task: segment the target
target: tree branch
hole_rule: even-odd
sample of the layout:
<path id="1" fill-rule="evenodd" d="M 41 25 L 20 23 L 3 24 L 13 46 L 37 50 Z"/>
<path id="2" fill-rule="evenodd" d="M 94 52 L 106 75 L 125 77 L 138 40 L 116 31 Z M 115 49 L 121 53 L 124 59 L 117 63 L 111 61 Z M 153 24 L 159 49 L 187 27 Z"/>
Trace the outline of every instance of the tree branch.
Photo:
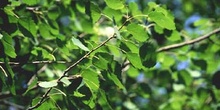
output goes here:
<path id="1" fill-rule="evenodd" d="M 27 62 L 24 64 L 49 64 L 56 63 L 63 64 L 70 63 L 72 62 L 60 61 L 34 61 L 32 62 Z M 8 62 L 9 65 L 20 65 L 24 63 L 18 62 Z M 0 62 L 0 64 L 5 64 L 5 62 Z"/>
<path id="2" fill-rule="evenodd" d="M 218 28 L 209 33 L 204 35 L 192 40 L 187 41 L 180 43 L 174 44 L 159 48 L 157 51 L 158 52 L 166 51 L 169 50 L 174 49 L 188 45 L 199 42 L 208 38 L 212 35 L 217 33 L 220 32 L 220 28 Z"/>
<path id="3" fill-rule="evenodd" d="M 58 82 L 64 77 L 65 77 L 70 70 L 76 66 L 85 59 L 92 53 L 98 49 L 103 46 L 109 41 L 114 38 L 116 38 L 116 37 L 115 33 L 112 37 L 110 37 L 106 40 L 100 44 L 96 47 L 94 48 L 78 60 L 73 64 L 70 66 L 65 70 L 64 69 L 63 75 L 56 81 Z M 48 89 L 42 97 L 40 101 L 35 105 L 31 107 L 28 108 L 28 110 L 31 110 L 36 108 L 40 106 L 48 96 L 53 87 L 52 87 Z M 120 27 L 119 29 L 121 29 Z"/>

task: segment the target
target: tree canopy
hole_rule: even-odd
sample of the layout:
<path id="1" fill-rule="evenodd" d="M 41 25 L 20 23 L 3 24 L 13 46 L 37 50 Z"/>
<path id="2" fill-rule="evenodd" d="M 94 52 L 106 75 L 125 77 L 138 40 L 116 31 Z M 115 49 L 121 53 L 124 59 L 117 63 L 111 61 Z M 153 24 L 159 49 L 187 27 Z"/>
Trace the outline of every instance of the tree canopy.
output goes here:
<path id="1" fill-rule="evenodd" d="M 193 109 L 216 110 L 220 109 L 220 60 L 220 4 L 218 0 L 196 1 L 198 0 L 106 0 L 1 0 L 0 9 L 0 108 L 9 110 L 14 109 L 18 110 L 26 109 L 47 110 L 52 109 L 65 110 L 76 109 L 119 110 L 123 109 L 130 110 L 142 109 L 163 110 L 189 110 Z"/>

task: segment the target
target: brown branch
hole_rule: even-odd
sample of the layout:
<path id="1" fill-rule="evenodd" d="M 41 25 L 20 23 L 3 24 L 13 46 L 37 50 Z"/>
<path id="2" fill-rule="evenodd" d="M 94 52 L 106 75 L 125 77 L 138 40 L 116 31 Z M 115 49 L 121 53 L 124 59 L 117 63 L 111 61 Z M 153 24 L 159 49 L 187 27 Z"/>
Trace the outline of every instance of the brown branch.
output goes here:
<path id="1" fill-rule="evenodd" d="M 220 32 L 220 28 L 218 28 L 209 33 L 204 35 L 192 40 L 187 41 L 180 43 L 174 44 L 159 48 L 157 51 L 158 52 L 166 51 L 169 50 L 174 49 L 188 45 L 193 44 L 199 42 L 208 38 L 212 35 L 217 33 Z"/>

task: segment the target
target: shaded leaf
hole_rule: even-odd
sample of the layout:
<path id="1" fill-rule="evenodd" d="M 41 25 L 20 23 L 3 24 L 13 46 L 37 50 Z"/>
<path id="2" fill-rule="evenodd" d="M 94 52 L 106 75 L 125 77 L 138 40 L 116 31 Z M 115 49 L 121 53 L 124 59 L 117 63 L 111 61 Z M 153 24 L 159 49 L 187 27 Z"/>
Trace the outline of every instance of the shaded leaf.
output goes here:
<path id="1" fill-rule="evenodd" d="M 110 109 L 108 110 L 113 110 L 113 109 L 109 103 L 109 101 L 108 101 L 106 96 L 105 91 L 100 89 L 99 92 L 99 93 L 101 97 L 99 97 L 98 102 L 102 107 L 103 108 Z"/>
<path id="2" fill-rule="evenodd" d="M 192 59 L 193 64 L 194 64 L 199 67 L 200 67 L 201 70 L 206 70 L 207 68 L 207 62 L 205 60 L 201 59 Z"/>
<path id="3" fill-rule="evenodd" d="M 35 85 L 36 87 L 38 79 L 37 77 L 35 78 L 34 79 L 31 83 L 32 84 L 28 85 L 28 88 L 23 95 L 26 95 L 28 91 L 29 92 Z"/>
<path id="4" fill-rule="evenodd" d="M 189 86 L 192 82 L 193 80 L 191 76 L 188 72 L 183 70 L 184 71 L 180 71 L 178 74 L 178 77 L 179 81 L 187 86 Z"/>
<path id="5" fill-rule="evenodd" d="M 75 78 L 69 81 L 72 83 L 67 87 L 67 91 L 68 93 L 72 93 L 78 88 L 82 81 L 82 77 L 79 77 Z"/>
<path id="6" fill-rule="evenodd" d="M 218 71 L 214 73 L 212 77 L 212 84 L 218 89 L 220 89 L 220 79 L 219 81 L 220 77 L 220 71 Z"/>
<path id="7" fill-rule="evenodd" d="M 151 41 L 149 41 L 145 43 L 140 47 L 139 52 L 140 57 L 143 65 L 144 66 L 149 68 L 154 66 L 155 64 L 156 66 L 156 54 L 157 56 L 156 51 L 156 49 L 155 42 Z"/>

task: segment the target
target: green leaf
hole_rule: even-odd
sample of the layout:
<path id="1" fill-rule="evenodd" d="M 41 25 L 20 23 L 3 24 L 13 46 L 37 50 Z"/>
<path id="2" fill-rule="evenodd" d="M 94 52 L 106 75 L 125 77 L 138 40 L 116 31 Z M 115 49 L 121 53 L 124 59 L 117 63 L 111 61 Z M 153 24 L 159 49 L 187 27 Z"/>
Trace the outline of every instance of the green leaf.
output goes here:
<path id="1" fill-rule="evenodd" d="M 174 90 L 177 91 L 179 91 L 185 89 L 185 86 L 182 84 L 175 84 L 175 83 L 172 85 Z"/>
<path id="2" fill-rule="evenodd" d="M 146 41 L 148 37 L 148 35 L 144 28 L 144 27 L 141 26 L 137 24 L 133 23 L 132 23 L 128 25 L 127 28 L 128 32 L 133 35 L 134 38 L 139 41 L 142 42 Z"/>
<path id="3" fill-rule="evenodd" d="M 144 66 L 148 68 L 153 67 L 156 63 L 156 54 L 157 56 L 156 51 L 156 45 L 154 41 L 149 41 L 145 43 L 140 47 L 139 52 L 140 57 L 143 65 Z"/>
<path id="4" fill-rule="evenodd" d="M 8 57 L 5 57 L 4 60 L 6 68 L 6 72 L 10 74 L 8 75 L 7 80 L 7 85 L 9 86 L 10 92 L 14 95 L 16 95 L 15 81 L 15 75 L 13 71 L 12 70 L 11 66 L 9 65 L 9 61 Z"/>
<path id="5" fill-rule="evenodd" d="M 202 18 L 194 22 L 194 26 L 197 26 L 195 27 L 199 26 L 203 26 L 205 24 L 210 24 L 210 22 L 211 24 L 210 19 Z"/>
<path id="6" fill-rule="evenodd" d="M 137 53 L 132 53 L 128 52 L 130 53 L 126 53 L 126 55 L 131 64 L 136 68 L 141 69 L 143 66 L 139 56 Z"/>
<path id="7" fill-rule="evenodd" d="M 101 16 L 101 11 L 98 6 L 98 5 L 92 2 L 91 1 L 90 7 L 92 19 L 93 23 L 97 22 Z"/>
<path id="8" fill-rule="evenodd" d="M 54 101 L 56 100 L 52 99 L 51 98 L 53 97 L 48 98 L 50 99 L 45 100 L 42 104 L 42 105 L 36 108 L 35 110 L 57 110 L 58 108 L 57 109 L 57 105 Z M 32 100 L 32 105 L 34 105 L 38 103 L 40 99 L 39 97 L 36 98 Z"/>
<path id="9" fill-rule="evenodd" d="M 111 73 L 108 74 L 109 79 L 111 79 L 119 88 L 120 89 L 126 90 L 125 89 L 125 87 L 124 86 L 115 74 Z"/>
<path id="10" fill-rule="evenodd" d="M 72 41 L 74 45 L 78 46 L 80 48 L 85 51 L 89 51 L 89 49 L 85 46 L 82 44 L 82 42 L 74 37 L 72 37 Z"/>
<path id="11" fill-rule="evenodd" d="M 12 37 L 7 34 L 8 33 L 3 32 L 2 34 L 3 36 L 1 40 L 0 38 L 0 40 L 3 44 L 4 48 L 4 51 L 6 55 L 12 57 L 10 58 L 15 58 L 17 56 L 15 52 L 15 50 L 12 43 Z"/>
<path id="12" fill-rule="evenodd" d="M 173 41 L 177 41 L 181 40 L 181 39 L 180 35 L 178 31 L 174 30 L 171 35 L 172 36 L 166 37 L 169 39 L 167 40 Z"/>
<path id="13" fill-rule="evenodd" d="M 60 81 L 65 85 L 63 86 L 69 86 L 71 83 L 68 79 L 67 77 L 63 77 Z"/>
<path id="14" fill-rule="evenodd" d="M 37 76 L 35 79 L 34 77 L 34 81 L 33 79 L 30 85 L 28 85 L 28 88 L 23 95 L 26 95 L 28 91 L 29 92 L 35 85 L 36 87 L 38 79 Z"/>
<path id="15" fill-rule="evenodd" d="M 55 57 L 46 50 L 40 47 L 34 47 L 34 48 L 31 52 L 32 54 L 38 57 L 40 58 L 38 59 L 43 59 L 56 60 Z"/>
<path id="16" fill-rule="evenodd" d="M 67 92 L 69 93 L 73 93 L 80 85 L 82 81 L 82 77 L 78 77 L 70 80 L 71 84 L 67 87 Z"/>
<path id="17" fill-rule="evenodd" d="M 105 0 L 106 3 L 108 7 L 109 7 L 116 10 L 124 8 L 124 0 Z"/>
<path id="18" fill-rule="evenodd" d="M 206 70 L 207 68 L 207 62 L 205 60 L 201 59 L 192 59 L 193 64 L 194 64 L 199 67 L 200 67 L 201 70 Z"/>
<path id="19" fill-rule="evenodd" d="M 37 30 L 36 25 L 32 19 L 30 18 L 22 18 L 24 19 L 19 19 L 19 22 L 18 20 L 19 24 L 20 27 L 19 28 L 22 33 L 23 34 L 28 37 L 36 37 L 37 33 Z"/>
<path id="20" fill-rule="evenodd" d="M 16 56 L 15 50 L 13 46 L 10 44 L 4 41 L 2 41 L 2 42 L 4 46 L 4 50 L 5 54 L 11 57 L 11 58 L 15 58 Z"/>
<path id="21" fill-rule="evenodd" d="M 59 84 L 55 81 L 43 81 L 38 84 L 40 87 L 47 88 L 54 87 L 58 85 Z"/>
<path id="22" fill-rule="evenodd" d="M 179 81 L 187 86 L 191 86 L 189 85 L 191 84 L 193 80 L 191 76 L 188 72 L 183 70 L 184 71 L 180 71 L 178 74 L 178 77 Z"/>
<path id="23" fill-rule="evenodd" d="M 35 5 L 39 3 L 39 0 L 22 0 L 25 4 L 30 5 Z"/>
<path id="24" fill-rule="evenodd" d="M 100 89 L 99 92 L 100 96 L 98 100 L 98 103 L 103 107 L 101 108 L 105 108 L 109 110 L 113 110 L 113 109 L 109 103 L 109 101 L 108 101 L 106 96 L 105 91 Z"/>
<path id="25" fill-rule="evenodd" d="M 123 40 L 120 45 L 120 48 L 126 51 L 126 52 L 139 53 L 139 48 L 136 44 L 129 40 L 130 41 Z"/>
<path id="26" fill-rule="evenodd" d="M 74 96 L 77 97 L 84 97 L 85 95 L 77 91 L 74 91 Z"/>
<path id="27" fill-rule="evenodd" d="M 175 60 L 173 56 L 168 55 L 165 53 L 159 53 L 157 56 L 158 61 L 161 63 L 162 63 L 162 65 L 166 67 L 170 67 L 173 66 L 174 62 L 175 64 Z"/>
<path id="28" fill-rule="evenodd" d="M 0 32 L 0 41 L 3 37 L 3 36 Z"/>
<path id="29" fill-rule="evenodd" d="M 94 71 L 90 69 L 87 69 L 83 71 L 81 75 L 82 75 L 83 79 L 84 82 L 89 89 L 93 92 L 94 92 L 98 91 L 99 87 L 99 83 L 98 74 Z"/>
<path id="30" fill-rule="evenodd" d="M 93 65 L 95 65 L 95 66 L 100 68 L 103 69 L 108 69 L 108 64 L 112 62 L 113 58 L 113 56 L 107 53 L 101 53 L 99 52 L 95 54 L 92 60 Z"/>
<path id="31" fill-rule="evenodd" d="M 47 25 L 43 23 L 40 23 L 39 26 L 39 31 L 42 37 L 45 39 L 51 38 L 50 29 L 51 28 Z"/>
<path id="32" fill-rule="evenodd" d="M 156 24 L 154 27 L 154 29 L 157 33 L 162 34 L 164 33 L 163 28 Z"/>
<path id="33" fill-rule="evenodd" d="M 114 16 L 116 23 L 120 21 L 121 20 L 123 16 L 121 15 L 123 15 L 121 11 L 119 10 L 115 10 L 108 7 L 104 7 L 106 8 L 103 10 L 104 15 L 110 19 L 112 19 L 113 15 Z"/>
<path id="34" fill-rule="evenodd" d="M 158 25 L 163 28 L 165 28 L 169 30 L 175 30 L 176 29 L 174 21 L 169 17 L 164 15 L 162 12 L 158 12 L 154 11 L 154 12 L 149 13 L 149 15 L 148 15 L 151 21 L 152 20 L 153 21 Z"/>
<path id="35" fill-rule="evenodd" d="M 128 76 L 130 76 L 132 78 L 137 78 L 140 73 L 137 69 L 133 67 L 129 67 L 128 71 L 127 69 L 128 74 L 127 72 Z"/>
<path id="36" fill-rule="evenodd" d="M 129 9 L 130 9 L 133 16 L 137 15 L 141 15 L 142 14 L 138 7 L 137 3 L 133 2 L 130 2 L 129 5 Z"/>

